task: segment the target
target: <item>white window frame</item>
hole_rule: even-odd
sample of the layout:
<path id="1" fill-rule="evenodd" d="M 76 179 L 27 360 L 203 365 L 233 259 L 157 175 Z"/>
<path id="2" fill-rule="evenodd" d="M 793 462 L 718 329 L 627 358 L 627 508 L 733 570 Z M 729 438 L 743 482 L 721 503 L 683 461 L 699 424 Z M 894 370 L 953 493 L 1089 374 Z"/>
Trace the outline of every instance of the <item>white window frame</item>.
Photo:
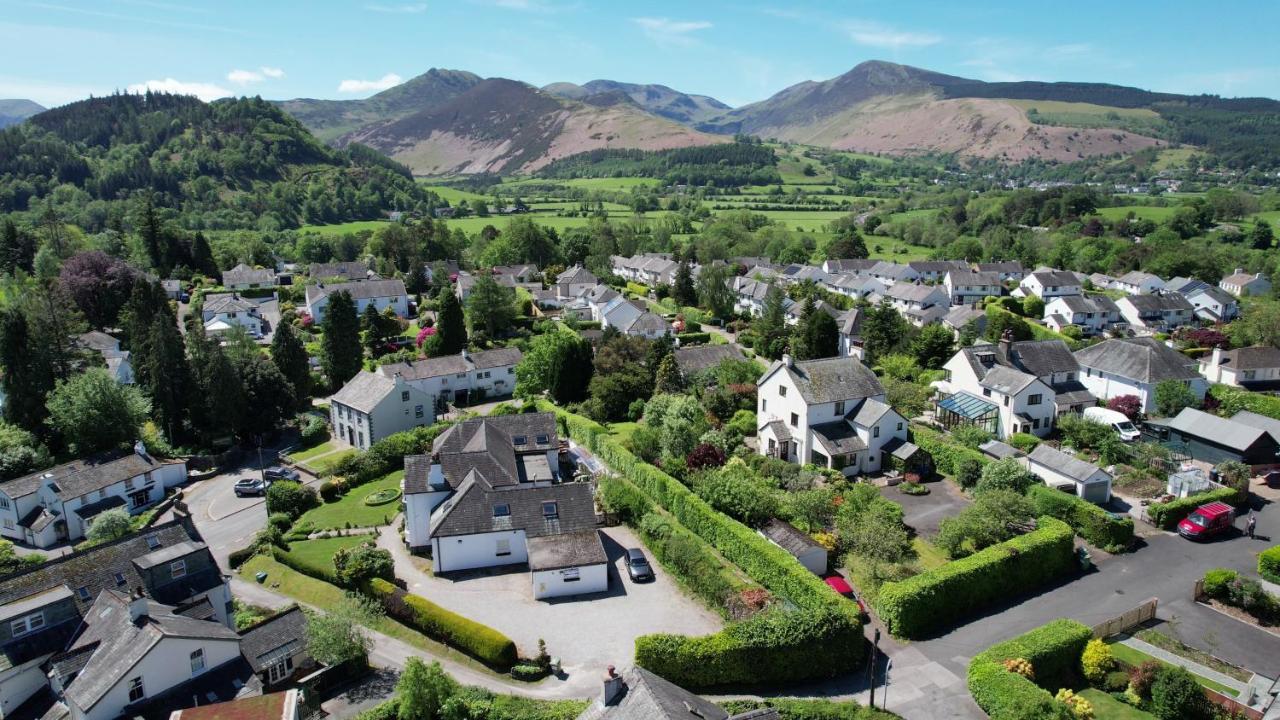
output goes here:
<path id="1" fill-rule="evenodd" d="M 202 647 L 191 652 L 189 658 L 191 666 L 191 672 L 192 676 L 196 676 L 205 670 L 207 666 L 204 650 Z"/>
<path id="2" fill-rule="evenodd" d="M 171 578 L 176 579 L 183 577 L 187 574 L 186 570 L 185 559 L 179 559 L 170 563 L 169 567 Z"/>
<path id="3" fill-rule="evenodd" d="M 130 679 L 129 684 L 129 690 L 128 697 L 130 703 L 140 701 L 146 697 L 145 689 L 141 675 Z"/>
<path id="4" fill-rule="evenodd" d="M 274 684 L 289 678 L 292 675 L 293 665 L 292 657 L 286 657 L 284 660 L 273 665 L 268 668 L 268 684 Z"/>
<path id="5" fill-rule="evenodd" d="M 502 557 L 511 555 L 511 544 L 509 538 L 498 538 L 495 542 L 495 556 Z"/>
<path id="6" fill-rule="evenodd" d="M 45 618 L 42 610 L 11 621 L 11 633 L 13 637 L 17 637 L 29 634 L 38 630 L 45 626 Z"/>
<path id="7" fill-rule="evenodd" d="M 561 569 L 561 578 L 562 582 L 577 582 L 581 580 L 580 573 L 580 569 L 576 567 Z"/>

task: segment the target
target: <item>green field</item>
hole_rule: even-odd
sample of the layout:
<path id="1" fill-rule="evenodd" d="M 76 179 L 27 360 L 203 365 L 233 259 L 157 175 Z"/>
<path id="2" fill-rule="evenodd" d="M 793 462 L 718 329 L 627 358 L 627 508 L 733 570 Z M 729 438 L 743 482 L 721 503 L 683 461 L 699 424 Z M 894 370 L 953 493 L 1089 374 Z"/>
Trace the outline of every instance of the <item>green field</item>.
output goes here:
<path id="1" fill-rule="evenodd" d="M 399 488 L 404 475 L 404 470 L 399 470 L 377 480 L 354 488 L 335 502 L 324 504 L 307 512 L 298 519 L 298 523 L 311 522 L 316 529 L 352 527 L 368 527 L 384 525 L 398 514 L 400 502 L 396 501 L 376 506 L 366 505 L 363 501 L 369 495 L 380 490 L 390 488 Z"/>
<path id="2" fill-rule="evenodd" d="M 1172 217 L 1177 210 L 1177 206 L 1127 206 L 1098 208 L 1097 215 L 1111 221 L 1117 221 L 1127 217 L 1129 212 L 1133 212 L 1136 217 L 1159 223 L 1167 220 Z"/>
<path id="3" fill-rule="evenodd" d="M 493 201 L 492 197 L 452 187 L 436 185 L 425 185 L 425 189 L 435 193 L 453 205 L 464 199 L 469 202 L 473 200 L 478 200 L 489 203 Z"/>
<path id="4" fill-rule="evenodd" d="M 329 225 L 305 225 L 300 228 L 299 232 L 314 232 L 324 236 L 359 232 L 364 230 L 373 231 L 388 225 L 390 221 L 375 220 L 373 221 L 358 221 Z"/>

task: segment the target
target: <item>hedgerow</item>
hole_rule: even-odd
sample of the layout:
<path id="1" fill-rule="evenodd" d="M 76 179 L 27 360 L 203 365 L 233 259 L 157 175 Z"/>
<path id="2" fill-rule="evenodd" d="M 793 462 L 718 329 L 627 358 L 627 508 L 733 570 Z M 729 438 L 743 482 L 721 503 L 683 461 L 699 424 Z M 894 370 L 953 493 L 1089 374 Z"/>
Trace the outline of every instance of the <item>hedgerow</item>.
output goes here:
<path id="1" fill-rule="evenodd" d="M 991 462 L 990 458 L 978 451 L 949 441 L 943 435 L 932 429 L 912 425 L 912 442 L 929 454 L 933 459 L 936 471 L 946 475 L 958 475 L 960 461 L 967 459 L 977 462 L 983 466 Z"/>
<path id="2" fill-rule="evenodd" d="M 1280 545 L 1276 545 L 1261 552 L 1258 557 L 1257 566 L 1258 573 L 1265 579 L 1273 583 L 1280 583 Z"/>
<path id="3" fill-rule="evenodd" d="M 1132 544 L 1134 537 L 1134 523 L 1132 518 L 1115 516 L 1100 507 L 1077 496 L 1043 485 L 1038 485 L 1029 489 L 1028 496 L 1034 503 L 1038 514 L 1052 516 L 1067 523 L 1086 541 L 1109 552 L 1122 552 Z"/>
<path id="4" fill-rule="evenodd" d="M 512 640 L 494 629 L 446 609 L 424 598 L 404 591 L 386 580 L 375 578 L 366 583 L 366 591 L 381 603 L 390 617 L 421 632 L 431 638 L 456 648 L 500 671 L 507 671 L 517 661 L 517 648 Z"/>
<path id="5" fill-rule="evenodd" d="M 1057 702 L 1049 690 L 1072 685 L 1078 677 L 1081 654 L 1093 634 L 1090 628 L 1073 620 L 1059 619 L 1007 641 L 993 646 L 975 657 L 968 667 L 968 688 L 975 702 L 994 720 L 1069 720 L 1071 715 L 1065 704 Z M 1006 660 L 1027 660 L 1034 670 L 1035 681 L 1007 669 L 1004 664 Z"/>
<path id="6" fill-rule="evenodd" d="M 1073 531 L 1065 522 L 1047 516 L 1039 519 L 1039 529 L 898 582 L 888 582 L 881 587 L 877 599 L 877 609 L 889 632 L 899 637 L 910 638 L 920 637 L 965 617 L 977 610 L 1010 596 L 1036 589 L 1056 578 L 1071 572 L 1075 564 Z"/>
<path id="7" fill-rule="evenodd" d="M 1238 505 L 1245 500 L 1238 491 L 1230 488 L 1221 488 L 1205 493 L 1176 499 L 1163 503 L 1154 503 L 1148 506 L 1147 511 L 1152 524 L 1162 529 L 1170 530 L 1175 528 L 1179 522 L 1197 508 L 1205 504 L 1218 501 L 1233 505 Z"/>

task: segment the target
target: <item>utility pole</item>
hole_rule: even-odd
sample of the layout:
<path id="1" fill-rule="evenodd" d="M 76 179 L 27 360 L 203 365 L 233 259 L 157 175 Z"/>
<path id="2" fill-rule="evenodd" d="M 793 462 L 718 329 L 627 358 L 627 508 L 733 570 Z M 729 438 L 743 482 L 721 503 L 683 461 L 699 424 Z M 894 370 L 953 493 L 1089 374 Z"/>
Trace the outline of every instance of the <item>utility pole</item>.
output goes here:
<path id="1" fill-rule="evenodd" d="M 260 479 L 263 485 L 265 493 L 266 484 L 265 469 L 262 456 L 262 435 L 256 435 L 257 447 L 260 475 Z"/>
<path id="2" fill-rule="evenodd" d="M 875 667 L 878 657 L 878 645 L 880 638 L 880 631 L 877 627 L 874 631 L 874 636 L 873 647 L 869 664 L 870 683 L 869 686 L 869 707 L 874 709 L 875 679 Z"/>

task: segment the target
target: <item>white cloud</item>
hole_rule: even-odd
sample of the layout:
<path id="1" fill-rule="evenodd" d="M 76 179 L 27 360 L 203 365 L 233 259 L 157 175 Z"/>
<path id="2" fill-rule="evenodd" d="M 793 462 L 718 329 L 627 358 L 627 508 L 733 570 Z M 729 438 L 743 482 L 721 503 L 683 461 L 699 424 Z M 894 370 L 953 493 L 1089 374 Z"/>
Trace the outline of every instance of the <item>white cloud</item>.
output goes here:
<path id="1" fill-rule="evenodd" d="M 193 95 L 204 101 L 210 101 L 220 98 L 235 95 L 232 91 L 212 83 L 190 82 L 179 81 L 173 78 L 167 78 L 162 80 L 148 80 L 144 82 L 131 84 L 127 88 L 128 92 L 140 93 L 148 90 L 178 94 Z"/>
<path id="2" fill-rule="evenodd" d="M 425 3 L 413 3 L 393 4 L 371 3 L 364 6 L 366 10 L 382 13 L 393 14 L 420 14 L 426 11 L 429 6 Z"/>
<path id="3" fill-rule="evenodd" d="M 691 35 L 697 31 L 712 28 L 712 23 L 705 21 L 678 21 L 663 17 L 639 17 L 630 19 L 632 23 L 636 25 L 652 40 L 661 46 L 687 46 L 692 44 L 696 41 Z"/>
<path id="4" fill-rule="evenodd" d="M 896 50 L 906 47 L 921 47 L 934 45 L 942 41 L 942 37 L 932 33 L 901 30 L 875 21 L 863 20 L 851 20 L 843 23 L 843 29 L 855 43 L 866 46 Z"/>
<path id="5" fill-rule="evenodd" d="M 396 73 L 389 73 L 376 80 L 365 80 L 349 79 L 340 81 L 338 92 L 349 93 L 356 93 L 386 90 L 403 82 L 403 78 Z"/>
<path id="6" fill-rule="evenodd" d="M 285 73 L 282 69 L 264 66 L 255 71 L 253 70 L 234 69 L 228 73 L 226 77 L 227 81 L 239 85 L 245 85 L 262 82 L 268 78 L 273 79 L 280 79 L 285 77 Z"/>

